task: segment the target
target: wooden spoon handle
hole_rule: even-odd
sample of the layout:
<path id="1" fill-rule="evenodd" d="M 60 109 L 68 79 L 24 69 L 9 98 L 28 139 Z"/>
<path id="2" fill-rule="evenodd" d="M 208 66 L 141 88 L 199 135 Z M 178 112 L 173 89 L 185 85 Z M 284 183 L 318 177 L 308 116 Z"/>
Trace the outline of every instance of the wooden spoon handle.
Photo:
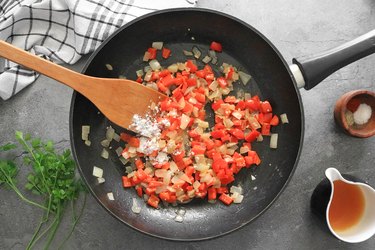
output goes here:
<path id="1" fill-rule="evenodd" d="M 85 81 L 87 77 L 83 75 L 49 61 L 18 48 L 4 41 L 0 41 L 0 56 L 31 69 L 56 80 L 70 87 L 79 92 L 82 88 L 82 85 L 80 88 L 80 82 Z"/>

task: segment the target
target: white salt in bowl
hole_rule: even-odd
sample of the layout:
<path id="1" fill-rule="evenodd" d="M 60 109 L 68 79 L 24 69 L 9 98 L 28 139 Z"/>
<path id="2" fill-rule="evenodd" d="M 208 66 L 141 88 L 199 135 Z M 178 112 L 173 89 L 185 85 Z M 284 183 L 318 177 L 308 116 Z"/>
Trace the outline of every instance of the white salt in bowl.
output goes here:
<path id="1" fill-rule="evenodd" d="M 337 124 L 348 134 L 352 136 L 364 138 L 370 137 L 375 135 L 375 93 L 371 91 L 365 90 L 355 90 L 346 93 L 339 98 L 336 103 L 334 110 L 334 117 Z M 348 103 L 351 102 L 352 104 L 354 99 L 358 104 L 363 104 L 359 110 L 354 114 L 350 107 L 348 109 Z M 355 123 L 356 120 L 359 123 Z"/>

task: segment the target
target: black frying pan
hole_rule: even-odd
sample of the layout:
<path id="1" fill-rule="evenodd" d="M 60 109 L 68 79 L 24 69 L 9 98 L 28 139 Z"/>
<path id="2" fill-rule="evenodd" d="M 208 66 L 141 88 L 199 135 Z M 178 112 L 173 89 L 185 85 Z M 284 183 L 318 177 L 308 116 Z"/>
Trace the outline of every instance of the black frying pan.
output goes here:
<path id="1" fill-rule="evenodd" d="M 176 207 L 153 209 L 140 200 L 133 189 L 124 189 L 120 181 L 125 169 L 117 158 L 116 154 L 112 152 L 108 161 L 100 157 L 101 147 L 99 142 L 105 138 L 105 128 L 111 124 L 97 109 L 92 103 L 78 93 L 74 93 L 72 98 L 70 120 L 70 130 L 73 153 L 82 176 L 94 196 L 103 207 L 114 216 L 126 224 L 140 231 L 155 236 L 175 240 L 201 240 L 226 234 L 252 221 L 266 210 L 278 197 L 289 181 L 297 165 L 302 146 L 304 131 L 304 115 L 297 84 L 309 89 L 339 68 L 374 51 L 370 38 L 364 37 L 351 44 L 307 60 L 294 60 L 301 68 L 303 78 L 294 78 L 290 69 L 281 55 L 268 39 L 252 27 L 238 19 L 215 11 L 200 9 L 177 9 L 152 13 L 127 24 L 106 40 L 93 54 L 88 61 L 83 73 L 93 76 L 115 78 L 122 74 L 135 80 L 135 71 L 143 67 L 142 56 L 153 41 L 164 41 L 166 47 L 172 49 L 172 57 L 162 62 L 164 66 L 176 62 L 184 62 L 187 58 L 182 54 L 183 49 L 190 50 L 195 44 L 205 53 L 211 41 L 217 41 L 222 43 L 225 52 L 219 55 L 220 61 L 232 64 L 251 74 L 253 78 L 246 87 L 237 87 L 270 101 L 276 114 L 287 113 L 290 124 L 276 127 L 273 131 L 279 133 L 279 145 L 277 150 L 270 150 L 268 137 L 263 143 L 256 143 L 255 148 L 263 161 L 259 167 L 243 170 L 238 175 L 235 184 L 243 186 L 245 199 L 242 203 L 227 206 L 219 202 L 211 204 L 204 200 L 195 200 L 188 204 L 180 205 L 186 209 L 183 224 L 174 221 Z M 90 139 L 93 144 L 88 148 L 81 139 L 81 125 L 91 125 Z M 96 178 L 92 174 L 93 165 L 104 168 L 105 183 L 97 185 Z M 134 214 L 131 210 L 133 196 L 137 198 L 142 209 L 140 214 Z M 114 192 L 115 201 L 107 201 L 107 192 Z M 106 67 L 107 62 L 113 66 L 113 71 L 109 71 Z M 256 181 L 251 181 L 250 174 L 256 177 Z M 122 129 L 112 125 L 119 133 Z M 293 70 L 298 74 L 298 67 Z"/>

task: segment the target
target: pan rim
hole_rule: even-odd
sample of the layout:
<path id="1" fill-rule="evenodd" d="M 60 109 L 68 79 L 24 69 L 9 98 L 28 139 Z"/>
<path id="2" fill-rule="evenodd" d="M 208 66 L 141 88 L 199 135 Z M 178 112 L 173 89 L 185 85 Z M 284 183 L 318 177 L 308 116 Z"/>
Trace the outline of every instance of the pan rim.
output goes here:
<path id="1" fill-rule="evenodd" d="M 73 117 L 75 102 L 78 93 L 74 91 L 71 99 L 69 119 L 69 131 L 71 146 L 71 150 L 81 177 L 85 183 L 90 192 L 98 203 L 111 215 L 129 227 L 147 235 L 157 238 L 172 241 L 185 242 L 202 241 L 217 238 L 231 233 L 248 225 L 267 211 L 275 202 L 284 191 L 291 180 L 294 174 L 299 162 L 303 146 L 305 129 L 305 119 L 303 105 L 301 95 L 296 83 L 295 79 L 289 67 L 289 65 L 274 44 L 264 35 L 254 27 L 242 20 L 229 14 L 215 10 L 204 8 L 195 7 L 193 8 L 174 8 L 155 11 L 136 18 L 122 26 L 103 41 L 99 47 L 90 55 L 81 71 L 84 74 L 94 58 L 110 40 L 123 30 L 137 22 L 155 15 L 173 12 L 198 12 L 209 13 L 225 17 L 239 23 L 240 24 L 251 30 L 263 39 L 272 49 L 283 64 L 288 73 L 293 84 L 294 90 L 298 100 L 300 113 L 301 113 L 301 131 L 299 143 L 299 147 L 293 167 L 287 179 L 277 194 L 266 207 L 261 210 L 258 214 L 249 220 L 234 228 L 220 233 L 220 234 L 197 238 L 177 238 L 162 236 L 142 230 L 130 224 L 122 219 L 114 213 L 100 200 L 91 187 L 85 177 L 78 161 L 75 144 L 73 136 Z"/>

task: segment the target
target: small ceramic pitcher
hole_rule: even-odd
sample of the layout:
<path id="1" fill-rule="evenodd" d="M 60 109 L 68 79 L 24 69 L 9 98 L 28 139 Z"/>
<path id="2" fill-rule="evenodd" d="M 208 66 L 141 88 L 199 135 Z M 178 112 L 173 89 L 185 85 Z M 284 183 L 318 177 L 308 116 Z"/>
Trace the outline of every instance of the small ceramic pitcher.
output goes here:
<path id="1" fill-rule="evenodd" d="M 364 182 L 357 178 L 349 175 L 341 175 L 337 169 L 333 168 L 328 168 L 325 172 L 327 179 L 323 180 L 315 189 L 311 198 L 311 210 L 326 221 L 329 229 L 335 237 L 343 241 L 351 243 L 357 243 L 367 240 L 375 234 L 375 190 Z M 350 196 L 349 191 L 354 189 L 357 190 L 360 197 L 362 202 L 360 214 L 355 223 L 343 229 L 335 228 L 332 211 L 339 211 L 339 220 L 345 224 L 345 219 L 349 219 L 349 216 L 342 216 L 346 213 L 340 213 L 340 206 L 352 206 L 356 201 L 358 197 L 354 197 L 351 201 L 346 195 Z M 347 201 L 343 202 L 338 202 L 339 194 Z M 351 189 L 343 191 L 338 189 L 345 186 Z M 335 194 L 335 182 L 336 184 L 336 197 Z M 341 204 L 338 208 L 337 204 Z"/>

